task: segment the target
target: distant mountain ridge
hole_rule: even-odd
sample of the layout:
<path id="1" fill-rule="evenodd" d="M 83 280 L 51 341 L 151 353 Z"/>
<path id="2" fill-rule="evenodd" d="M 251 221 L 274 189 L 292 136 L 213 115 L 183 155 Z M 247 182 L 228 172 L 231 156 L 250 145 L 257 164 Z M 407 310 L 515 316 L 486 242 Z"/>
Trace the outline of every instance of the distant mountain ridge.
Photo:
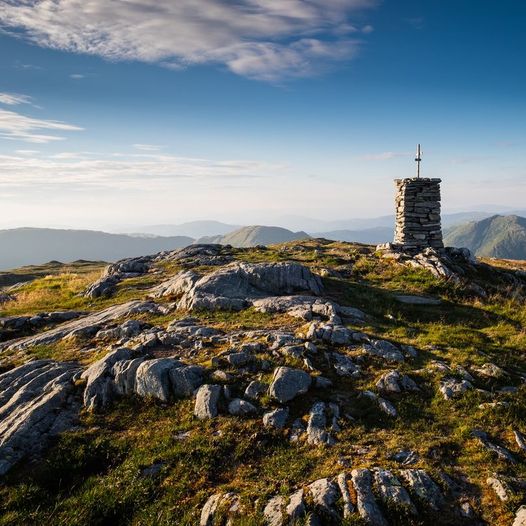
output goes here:
<path id="1" fill-rule="evenodd" d="M 515 215 L 495 215 L 480 221 L 476 221 L 454 227 L 446 231 L 444 239 L 445 244 L 449 246 L 466 247 L 478 256 L 485 257 L 493 257 L 505 259 L 526 259 L 526 218 Z"/>
<path id="2" fill-rule="evenodd" d="M 0 269 L 10 269 L 24 265 L 45 263 L 51 260 L 58 260 L 64 262 L 69 262 L 80 259 L 91 260 L 115 261 L 119 259 L 156 253 L 161 251 L 172 250 L 186 246 L 193 242 L 193 238 L 185 236 L 153 237 L 136 236 L 121 234 L 111 234 L 103 232 L 87 230 L 69 230 L 38 228 L 17 228 L 19 229 L 0 230 Z"/>
<path id="3" fill-rule="evenodd" d="M 213 220 L 198 220 L 177 224 L 165 224 L 151 225 L 138 227 L 134 230 L 143 234 L 149 234 L 157 236 L 187 236 L 195 239 L 207 236 L 223 235 L 238 229 L 242 227 L 242 225 L 229 224 Z"/>
<path id="4" fill-rule="evenodd" d="M 361 241 L 375 243 L 380 230 L 374 231 L 381 228 L 393 230 L 395 219 L 394 215 L 388 215 L 365 218 L 353 218 L 337 220 L 329 220 L 312 218 L 305 216 L 286 215 L 272 220 L 272 223 L 293 232 L 298 231 L 306 232 L 315 237 L 324 233 L 337 233 L 338 237 L 352 235 L 343 232 L 354 232 L 358 233 L 366 231 L 372 236 L 370 241 Z M 162 224 L 129 226 L 125 229 L 120 228 L 115 232 L 122 233 L 127 233 L 131 232 L 159 236 L 187 236 L 196 239 L 204 237 L 214 237 L 226 235 L 247 225 L 231 224 L 213 220 L 198 220 L 177 224 Z M 526 216 L 526 210 L 511 210 L 504 213 L 488 211 L 468 211 L 442 214 L 442 227 L 446 228 L 472 221 L 478 221 L 496 214 Z M 391 233 L 386 241 L 391 241 Z"/>
<path id="5" fill-rule="evenodd" d="M 293 232 L 284 228 L 258 225 L 244 227 L 224 235 L 203 237 L 197 240 L 196 243 L 215 243 L 237 247 L 251 247 L 259 245 L 268 245 L 303 239 L 308 239 L 311 237 L 305 232 Z"/>
<path id="6" fill-rule="evenodd" d="M 368 244 L 378 244 L 392 241 L 393 237 L 394 227 L 376 227 L 362 230 L 338 230 L 326 232 L 320 232 L 310 233 L 311 236 L 315 238 L 325 238 L 330 240 L 361 243 Z"/>

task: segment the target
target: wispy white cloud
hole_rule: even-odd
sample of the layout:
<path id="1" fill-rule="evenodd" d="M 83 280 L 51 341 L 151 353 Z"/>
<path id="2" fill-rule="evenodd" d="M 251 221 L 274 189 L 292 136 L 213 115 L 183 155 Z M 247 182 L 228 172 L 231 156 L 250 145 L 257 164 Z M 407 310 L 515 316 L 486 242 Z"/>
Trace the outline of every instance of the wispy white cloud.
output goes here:
<path id="1" fill-rule="evenodd" d="M 150 151 L 148 152 L 154 151 L 158 151 L 162 149 L 162 147 L 158 145 L 146 144 L 133 144 L 133 147 L 138 150 L 143 151 Z"/>
<path id="2" fill-rule="evenodd" d="M 42 131 L 58 132 L 79 131 L 83 128 L 55 120 L 45 120 L 31 117 L 9 110 L 0 109 L 0 139 L 16 140 L 33 143 L 46 143 L 63 139 L 65 138 L 54 133 L 42 133 Z"/>
<path id="3" fill-rule="evenodd" d="M 36 150 L 23 149 L 19 149 L 14 151 L 16 152 L 14 153 L 21 155 L 35 155 L 40 153 L 40 151 Z"/>
<path id="4" fill-rule="evenodd" d="M 31 104 L 31 97 L 24 95 L 13 93 L 4 93 L 0 92 L 0 103 L 7 105 Z"/>
<path id="5" fill-rule="evenodd" d="M 407 157 L 411 156 L 412 154 L 408 152 L 399 152 L 387 151 L 385 152 L 367 154 L 360 157 L 361 160 L 370 161 L 378 161 L 394 159 L 394 158 Z"/>
<path id="6" fill-rule="evenodd" d="M 78 73 L 74 73 L 69 75 L 70 78 L 76 80 L 80 80 L 86 77 L 84 76 L 86 75 Z"/>
<path id="7" fill-rule="evenodd" d="M 137 60 L 177 68 L 206 63 L 222 64 L 235 73 L 252 78 L 273 81 L 282 79 L 316 74 L 332 63 L 347 60 L 355 55 L 359 43 L 348 36 L 355 33 L 368 34 L 373 28 L 368 24 L 358 30 L 350 19 L 354 13 L 377 5 L 378 0 L 242 0 L 235 2 L 216 0 L 138 0 L 132 2 L 100 0 L 4 0 L 0 5 L 0 26 L 7 31 L 11 30 L 41 46 L 73 52 L 99 55 L 111 60 Z"/>
<path id="8" fill-rule="evenodd" d="M 3 188 L 20 189 L 43 187 L 50 189 L 60 186 L 67 186 L 71 190 L 89 187 L 102 187 L 111 189 L 144 191 L 146 184 L 149 191 L 158 188 L 176 188 L 181 180 L 197 181 L 229 181 L 258 178 L 271 174 L 280 173 L 286 170 L 285 166 L 249 160 L 215 160 L 146 153 L 125 156 L 97 155 L 91 152 L 62 152 L 51 156 L 37 155 L 0 155 L 0 170 Z"/>

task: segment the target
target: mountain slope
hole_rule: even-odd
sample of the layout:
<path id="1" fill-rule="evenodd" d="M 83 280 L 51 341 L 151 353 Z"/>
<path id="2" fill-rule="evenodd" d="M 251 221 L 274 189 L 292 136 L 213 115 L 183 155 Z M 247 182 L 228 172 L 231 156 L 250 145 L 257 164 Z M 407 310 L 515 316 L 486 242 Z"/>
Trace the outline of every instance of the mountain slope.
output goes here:
<path id="1" fill-rule="evenodd" d="M 279 227 L 263 226 L 257 225 L 251 226 L 243 227 L 228 234 L 220 236 L 205 237 L 197 240 L 197 243 L 216 243 L 224 245 L 231 245 L 235 247 L 251 247 L 259 245 L 268 245 L 310 238 L 308 234 L 304 232 L 293 232 L 284 228 Z"/>
<path id="2" fill-rule="evenodd" d="M 479 256 L 509 259 L 526 259 L 526 219 L 515 215 L 503 216 L 496 215 L 483 220 L 454 227 L 446 232 L 445 239 L 445 245 L 460 247 L 466 247 Z"/>
<path id="3" fill-rule="evenodd" d="M 167 237 L 145 237 L 107 233 L 103 232 L 86 230 L 70 230 L 27 228 L 20 228 L 0 231 L 0 269 L 7 269 L 23 265 L 43 263 L 52 260 L 58 260 L 67 262 L 80 259 L 114 261 L 119 259 L 183 247 L 192 243 L 193 239 L 185 236 Z"/>

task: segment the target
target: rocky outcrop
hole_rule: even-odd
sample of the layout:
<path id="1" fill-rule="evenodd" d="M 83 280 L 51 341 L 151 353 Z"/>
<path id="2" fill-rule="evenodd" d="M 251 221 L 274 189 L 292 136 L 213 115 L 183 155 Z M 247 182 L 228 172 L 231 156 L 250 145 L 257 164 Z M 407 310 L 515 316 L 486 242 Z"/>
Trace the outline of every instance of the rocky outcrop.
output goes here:
<path id="1" fill-rule="evenodd" d="M 0 329 L 7 331 L 26 331 L 47 326 L 52 324 L 61 323 L 81 317 L 86 313 L 78 311 L 59 311 L 55 312 L 45 312 L 30 316 L 13 316 L 0 318 Z"/>
<path id="2" fill-rule="evenodd" d="M 102 409 L 108 406 L 113 400 L 116 395 L 117 391 L 115 384 L 113 366 L 121 360 L 125 360 L 129 361 L 131 354 L 130 350 L 123 348 L 115 350 L 93 364 L 83 372 L 81 377 L 87 382 L 84 391 L 84 406 L 89 410 L 94 411 Z"/>
<path id="3" fill-rule="evenodd" d="M 382 500 L 387 507 L 391 506 L 397 509 L 402 509 L 408 512 L 412 515 L 417 515 L 417 511 L 407 491 L 402 485 L 397 477 L 389 470 L 379 468 L 375 468 L 373 471 L 375 485 Z"/>
<path id="4" fill-rule="evenodd" d="M 95 298 L 111 296 L 115 291 L 117 284 L 124 279 L 138 276 L 148 272 L 152 257 L 148 256 L 124 259 L 110 265 L 105 269 L 102 276 L 88 287 L 84 293 L 84 296 L 94 299 Z"/>
<path id="5" fill-rule="evenodd" d="M 399 477 L 394 471 L 382 468 L 364 469 L 353 469 L 351 473 L 341 472 L 337 476 L 318 479 L 297 489 L 288 496 L 278 495 L 271 497 L 262 507 L 266 525 L 282 526 L 303 523 L 315 525 L 331 525 L 342 524 L 345 518 L 351 522 L 356 520 L 372 526 L 387 526 L 391 523 L 386 512 L 395 512 L 397 517 L 406 516 L 408 524 L 416 520 L 420 525 L 422 518 L 410 495 L 411 492 L 425 511 L 434 513 L 446 510 L 446 503 L 443 495 L 438 486 L 425 470 L 402 470 Z M 215 494 L 210 497 L 203 507 L 201 517 L 212 517 L 223 494 Z M 450 506 L 448 511 L 458 517 L 459 511 Z M 214 522 L 201 522 L 201 524 L 217 524 Z M 472 511 L 469 518 L 474 519 Z"/>
<path id="6" fill-rule="evenodd" d="M 427 506 L 436 511 L 443 507 L 445 503 L 444 497 L 438 486 L 427 473 L 427 472 L 421 469 L 407 469 L 401 471 L 401 475 L 406 482 L 411 493 Z"/>
<path id="7" fill-rule="evenodd" d="M 447 378 L 441 381 L 439 389 L 443 396 L 445 400 L 450 400 L 461 397 L 466 391 L 473 388 L 472 383 L 467 380 L 455 378 Z"/>
<path id="8" fill-rule="evenodd" d="M 264 263 L 260 264 L 238 263 L 233 263 L 201 277 L 187 270 L 153 289 L 152 293 L 155 297 L 183 294 L 178 303 L 178 308 L 190 310 L 202 308 L 212 310 L 240 310 L 248 307 L 256 300 L 270 296 L 279 296 L 305 292 L 316 295 L 322 294 L 322 284 L 320 278 L 312 273 L 308 268 L 296 263 Z"/>
<path id="9" fill-rule="evenodd" d="M 417 385 L 409 376 L 402 374 L 397 370 L 396 370 L 383 374 L 376 383 L 376 388 L 380 391 L 388 394 L 405 392 L 407 391 L 411 392 L 419 391 L 419 387 Z"/>
<path id="10" fill-rule="evenodd" d="M 185 267 L 206 266 L 215 266 L 224 265 L 232 261 L 232 247 L 215 244 L 203 244 L 197 243 L 174 251 L 161 253 L 156 257 L 155 261 L 175 261 L 179 264 Z"/>
<path id="11" fill-rule="evenodd" d="M 367 469 L 354 469 L 351 474 L 352 480 L 356 493 L 356 497 L 358 513 L 366 522 L 372 526 L 388 526 L 387 522 L 376 502 L 375 498 L 372 491 L 372 479 L 371 472 Z"/>
<path id="12" fill-rule="evenodd" d="M 54 328 L 35 335 L 4 343 L 0 346 L 0 350 L 15 351 L 21 350 L 36 345 L 47 345 L 56 342 L 64 338 L 79 335 L 89 335 L 93 336 L 101 329 L 108 324 L 114 321 L 131 315 L 143 313 L 160 314 L 167 314 L 167 309 L 152 302 L 136 301 L 132 301 L 127 303 L 113 306 L 98 312 L 83 317 L 79 319 L 64 323 Z"/>
<path id="13" fill-rule="evenodd" d="M 51 437 L 73 426 L 76 421 L 79 407 L 74 396 L 74 380 L 80 371 L 79 367 L 72 363 L 59 363 L 49 360 L 38 360 L 18 367 L 0 375 L 0 475 L 4 474 L 17 462 L 24 458 L 39 453 Z"/>
<path id="14" fill-rule="evenodd" d="M 118 396 L 135 394 L 145 398 L 154 398 L 166 403 L 176 398 L 191 397 L 196 389 L 203 383 L 204 375 L 204 369 L 196 365 L 188 365 L 174 358 L 147 359 L 126 348 L 121 348 L 112 352 L 93 364 L 81 374 L 86 383 L 84 394 L 84 405 L 88 410 L 95 411 L 106 408 Z"/>
<path id="15" fill-rule="evenodd" d="M 400 349 L 392 343 L 385 340 L 369 339 L 367 345 L 366 343 L 363 347 L 367 354 L 378 357 L 386 361 L 391 362 L 404 362 L 404 356 Z"/>
<path id="16" fill-rule="evenodd" d="M 252 302 L 255 309 L 261 312 L 268 313 L 286 313 L 290 315 L 310 322 L 314 317 L 319 316 L 333 320 L 337 319 L 339 322 L 339 306 L 333 302 L 312 296 L 297 295 L 299 296 L 272 296 L 265 298 L 255 300 Z"/>

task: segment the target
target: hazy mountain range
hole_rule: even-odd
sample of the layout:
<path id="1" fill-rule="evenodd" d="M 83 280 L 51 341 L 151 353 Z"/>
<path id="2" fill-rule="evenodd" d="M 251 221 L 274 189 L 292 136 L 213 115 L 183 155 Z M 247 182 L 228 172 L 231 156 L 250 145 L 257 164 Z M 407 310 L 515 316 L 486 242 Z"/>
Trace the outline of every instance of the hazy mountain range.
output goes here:
<path id="1" fill-rule="evenodd" d="M 376 244 L 391 241 L 393 237 L 394 216 L 384 216 L 371 219 L 352 219 L 344 221 L 309 221 L 319 228 L 295 231 L 275 226 L 249 226 L 241 227 L 216 221 L 197 221 L 176 225 L 155 225 L 142 228 L 140 234 L 115 234 L 97 231 L 35 228 L 20 228 L 0 231 L 0 269 L 9 269 L 24 265 L 44 263 L 53 260 L 68 262 L 80 259 L 109 261 L 183 247 L 196 242 L 228 244 L 239 247 L 274 244 L 312 237 L 321 237 L 335 240 Z M 491 215 L 484 212 L 462 212 L 442 216 L 445 229 L 445 244 L 452 246 L 466 246 L 478 255 L 515 259 L 526 259 L 526 219 L 516 214 L 504 216 Z"/>
<path id="2" fill-rule="evenodd" d="M 192 243 L 193 238 L 185 236 L 159 237 L 125 235 L 86 230 L 68 230 L 33 228 L 17 228 L 19 229 L 0 230 L 0 269 L 8 269 L 30 264 L 39 264 L 54 260 L 69 262 L 80 259 L 91 260 L 113 261 L 127 257 L 138 256 L 182 247 Z"/>

